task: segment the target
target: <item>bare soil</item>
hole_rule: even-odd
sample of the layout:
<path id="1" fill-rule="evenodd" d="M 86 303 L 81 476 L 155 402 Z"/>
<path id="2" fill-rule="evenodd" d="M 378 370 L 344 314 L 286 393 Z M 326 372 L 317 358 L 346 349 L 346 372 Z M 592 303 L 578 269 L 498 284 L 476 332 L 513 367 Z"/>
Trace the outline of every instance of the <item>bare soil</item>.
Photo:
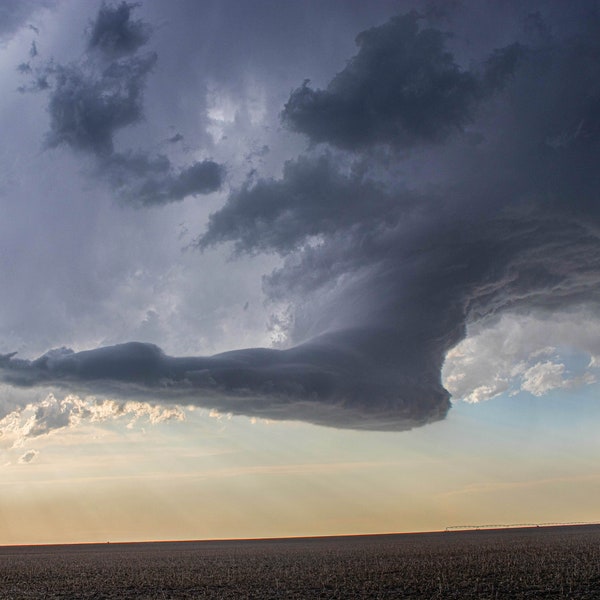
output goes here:
<path id="1" fill-rule="evenodd" d="M 372 599 L 425 598 L 456 599 L 539 598 L 600 599 L 600 526 L 578 526 L 388 535 L 267 540 L 0 547 L 0 599 L 140 599 L 229 598 L 276 599 L 309 598 Z"/>

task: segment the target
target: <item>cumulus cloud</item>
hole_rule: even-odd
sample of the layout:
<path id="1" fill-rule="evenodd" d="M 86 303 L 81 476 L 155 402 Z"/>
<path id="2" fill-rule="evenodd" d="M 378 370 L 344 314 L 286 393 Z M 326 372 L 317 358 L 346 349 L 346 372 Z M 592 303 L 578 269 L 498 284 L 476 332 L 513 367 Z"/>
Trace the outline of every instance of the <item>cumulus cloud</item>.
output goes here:
<path id="1" fill-rule="evenodd" d="M 30 439 L 74 427 L 83 423 L 99 423 L 111 420 L 129 419 L 128 427 L 132 428 L 137 421 L 144 420 L 153 425 L 172 420 L 184 420 L 185 416 L 183 410 L 178 405 L 164 406 L 136 400 L 120 401 L 109 399 L 97 399 L 93 397 L 83 397 L 73 394 L 68 394 L 61 399 L 51 392 L 44 398 L 13 410 L 0 419 L 0 436 L 14 447 L 21 447 Z"/>
<path id="2" fill-rule="evenodd" d="M 121 198 L 136 205 L 153 205 L 179 201 L 186 197 L 214 192 L 222 186 L 224 169 L 212 160 L 199 161 L 182 168 L 176 167 L 166 155 L 154 156 L 141 150 L 120 152 L 115 150 L 114 139 L 117 132 L 141 121 L 144 117 L 143 98 L 147 78 L 157 62 L 157 54 L 143 50 L 150 38 L 151 30 L 145 23 L 132 19 L 131 14 L 136 5 L 123 2 L 117 6 L 103 5 L 88 32 L 87 50 L 82 60 L 66 65 L 50 61 L 34 69 L 27 65 L 22 71 L 33 75 L 30 85 L 21 87 L 22 91 L 45 91 L 49 96 L 50 129 L 44 142 L 49 149 L 63 145 L 95 157 L 98 173 L 117 193 Z"/>
<path id="3" fill-rule="evenodd" d="M 421 17 L 414 12 L 393 18 L 385 24 L 360 33 L 355 40 L 360 51 L 330 83 L 326 90 L 313 90 L 306 81 L 291 94 L 282 114 L 283 120 L 292 130 L 306 134 L 313 142 L 327 142 L 346 149 L 360 149 L 370 145 L 386 143 L 399 148 L 409 147 L 418 142 L 435 142 L 463 129 L 473 118 L 477 105 L 495 91 L 503 87 L 507 78 L 514 70 L 522 51 L 518 44 L 498 50 L 484 62 L 479 72 L 460 69 L 445 46 L 446 34 L 433 28 L 422 29 L 419 24 Z"/>
<path id="4" fill-rule="evenodd" d="M 538 395 L 557 389 L 566 389 L 597 381 L 597 365 L 594 359 L 600 348 L 600 320 L 588 309 L 574 312 L 559 311 L 546 314 L 528 315 L 505 314 L 491 323 L 474 325 L 466 338 L 447 354 L 443 370 L 443 382 L 454 398 L 473 403 L 491 399 L 505 392 L 513 394 L 523 391 Z M 582 363 L 578 368 L 568 368 L 564 361 L 570 357 L 570 362 Z"/>
<path id="5" fill-rule="evenodd" d="M 523 379 L 522 388 L 527 391 L 536 396 L 542 396 L 550 390 L 559 389 L 565 386 L 565 380 L 564 376 L 565 368 L 565 364 L 549 361 L 539 362 L 526 370 L 523 374 Z"/>

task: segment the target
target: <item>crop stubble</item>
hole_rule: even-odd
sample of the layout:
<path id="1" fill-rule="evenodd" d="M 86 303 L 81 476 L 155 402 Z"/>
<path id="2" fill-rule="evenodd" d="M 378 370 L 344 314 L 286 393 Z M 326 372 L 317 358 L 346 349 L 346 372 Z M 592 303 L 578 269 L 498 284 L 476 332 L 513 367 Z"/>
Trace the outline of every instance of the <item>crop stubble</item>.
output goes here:
<path id="1" fill-rule="evenodd" d="M 512 598 L 600 598 L 600 528 L 580 526 L 505 530 L 327 538 L 207 542 L 188 542 L 52 546 L 0 547 L 0 600 L 33 598 L 62 599 L 70 598 L 111 599 L 255 598 L 416 598 L 479 599 Z"/>

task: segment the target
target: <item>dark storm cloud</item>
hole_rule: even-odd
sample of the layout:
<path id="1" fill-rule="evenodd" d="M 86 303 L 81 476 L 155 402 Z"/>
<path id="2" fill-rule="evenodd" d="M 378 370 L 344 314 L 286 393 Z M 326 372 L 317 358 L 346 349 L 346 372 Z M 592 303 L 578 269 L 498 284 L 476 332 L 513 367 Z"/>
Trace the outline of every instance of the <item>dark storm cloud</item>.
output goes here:
<path id="1" fill-rule="evenodd" d="M 389 387 L 382 403 L 374 394 L 361 395 L 365 412 L 383 406 L 434 421 L 446 413 L 448 397 L 440 384 L 440 371 L 447 351 L 464 338 L 468 322 L 488 318 L 505 311 L 555 310 L 582 305 L 597 306 L 600 300 L 599 176 L 600 152 L 600 51 L 597 22 L 587 24 L 587 32 L 565 39 L 547 38 L 538 46 L 498 51 L 488 58 L 476 87 L 464 84 L 467 91 L 483 85 L 498 92 L 485 106 L 487 117 L 472 121 L 480 139 L 471 147 L 457 139 L 446 142 L 436 159 L 453 161 L 452 185 L 425 188 L 418 194 L 399 191 L 391 168 L 385 189 L 356 174 L 344 175 L 327 159 L 302 159 L 288 164 L 280 181 L 260 180 L 231 195 L 225 206 L 211 217 L 206 233 L 198 239 L 201 248 L 223 241 L 233 241 L 238 252 L 275 251 L 285 257 L 284 265 L 265 279 L 264 288 L 271 300 L 292 304 L 288 338 L 298 344 L 324 334 L 359 360 L 379 365 L 390 377 L 378 379 Z M 456 119 L 475 97 L 483 105 L 484 95 L 466 93 L 467 103 L 439 105 L 446 95 L 430 92 L 434 101 L 419 105 L 421 121 L 409 135 L 397 129 L 399 113 L 366 103 L 352 104 L 355 120 L 340 106 L 342 120 L 326 119 L 316 108 L 310 125 L 320 128 L 311 138 L 353 148 L 378 143 L 397 145 L 444 138 L 450 129 L 461 125 Z M 446 75 L 433 87 L 442 93 L 446 81 L 477 81 L 460 77 L 451 58 L 433 43 L 434 73 Z M 372 46 L 394 56 L 396 46 L 389 41 L 390 28 L 382 27 L 369 30 Z M 334 90 L 358 81 L 370 69 L 357 67 L 355 60 L 335 81 Z M 376 164 L 376 156 L 363 155 L 358 164 Z M 416 24 L 414 15 L 391 23 Z M 442 40 L 434 31 L 427 39 Z"/>
<path id="2" fill-rule="evenodd" d="M 366 227 L 379 222 L 383 213 L 390 218 L 397 218 L 397 213 L 416 201 L 408 194 L 403 195 L 404 204 L 389 196 L 380 184 L 363 176 L 360 172 L 341 173 L 335 164 L 335 158 L 327 155 L 316 158 L 301 157 L 297 160 L 286 162 L 282 180 L 260 180 L 254 184 L 249 182 L 240 190 L 231 194 L 226 205 L 219 211 L 210 216 L 208 231 L 198 240 L 199 248 L 205 248 L 219 242 L 234 241 L 237 252 L 271 251 L 286 252 L 295 248 L 308 237 L 331 234 L 341 229 L 361 224 Z"/>
<path id="3" fill-rule="evenodd" d="M 367 360 L 346 347 L 343 339 L 324 336 L 288 350 L 263 349 L 259 348 L 228 352 L 204 358 L 196 357 L 175 358 L 164 355 L 160 349 L 151 344 L 131 343 L 76 353 L 65 349 L 54 351 L 33 361 L 6 358 L 0 361 L 0 372 L 4 381 L 15 386 L 53 386 L 96 394 L 115 395 L 195 404 L 233 413 L 276 419 L 297 419 L 324 425 L 367 429 L 400 430 L 423 424 L 434 418 L 443 418 L 449 406 L 447 393 L 443 389 L 436 390 L 446 398 L 442 403 L 437 395 L 412 378 L 404 384 L 422 399 L 417 408 L 397 398 L 389 379 L 396 378 L 386 367 Z M 372 399 L 370 403 L 363 401 L 366 396 Z"/>
<path id="4" fill-rule="evenodd" d="M 442 140 L 471 122 L 477 105 L 502 86 L 513 71 L 522 52 L 518 44 L 499 50 L 485 62 L 479 72 L 461 70 L 444 46 L 445 34 L 435 29 L 419 29 L 419 14 L 415 13 L 393 18 L 384 25 L 367 30 L 357 36 L 358 53 L 330 83 L 326 90 L 313 90 L 307 81 L 292 93 L 282 113 L 283 120 L 292 130 L 306 134 L 313 142 L 328 142 L 344 149 L 360 149 L 372 144 L 386 143 L 398 147 L 407 147 L 419 142 L 432 142 Z"/>
<path id="5" fill-rule="evenodd" d="M 134 204 L 146 206 L 159 205 L 184 199 L 185 197 L 200 194 L 207 194 L 220 188 L 224 177 L 224 170 L 222 166 L 211 160 L 197 162 L 186 168 L 175 170 L 166 156 L 162 155 L 151 157 L 145 153 L 113 153 L 108 160 L 103 163 L 101 174 L 108 178 L 111 184 L 121 198 Z"/>
<path id="6" fill-rule="evenodd" d="M 100 8 L 96 20 L 92 25 L 88 42 L 88 48 L 102 53 L 110 59 L 118 58 L 135 52 L 149 40 L 151 33 L 151 27 L 140 20 L 131 20 L 131 12 L 136 7 L 136 3 L 121 2 L 118 6 L 112 7 L 104 5 Z"/>
<path id="7" fill-rule="evenodd" d="M 310 138 L 353 150 L 307 155 L 287 163 L 280 179 L 249 179 L 212 217 L 197 243 L 201 250 L 224 242 L 232 242 L 236 253 L 275 252 L 284 263 L 263 281 L 268 300 L 290 308 L 283 318 L 289 349 L 250 348 L 206 357 L 174 358 L 152 345 L 133 343 L 82 352 L 56 351 L 29 362 L 6 354 L 0 361 L 1 380 L 16 386 L 55 386 L 77 391 L 187 402 L 234 413 L 360 429 L 401 430 L 445 418 L 451 403 L 441 383 L 441 370 L 447 352 L 464 338 L 467 325 L 509 311 L 551 311 L 600 305 L 600 41 L 598 20 L 589 19 L 576 36 L 547 36 L 485 56 L 479 69 L 462 72 L 444 46 L 441 32 L 418 29 L 418 19 L 412 14 L 361 34 L 361 52 L 325 91 L 351 104 L 338 106 L 340 118 L 325 119 L 319 110 L 307 110 Z M 391 96 L 403 104 L 405 96 L 395 97 L 399 82 L 389 79 L 390 65 L 406 63 L 406 89 L 421 93 L 419 106 L 408 103 L 417 122 L 407 122 L 392 100 L 386 105 L 381 77 L 389 83 Z M 151 169 L 143 156 L 112 153 L 117 173 L 119 161 L 128 162 L 119 185 L 127 186 L 126 174 Z M 418 165 L 426 174 L 410 189 L 403 181 L 403 175 Z M 372 84 L 374 105 L 361 96 L 364 82 Z M 471 137 L 449 135 L 470 121 Z M 158 157 L 151 170 L 168 170 L 168 160 Z M 399 157 L 397 147 L 419 150 Z"/>
<path id="8" fill-rule="evenodd" d="M 47 137 L 47 144 L 51 147 L 65 144 L 75 149 L 87 151 L 95 154 L 100 158 L 109 157 L 113 152 L 113 136 L 119 130 L 140 121 L 143 115 L 142 101 L 146 78 L 156 62 L 156 54 L 149 54 L 132 57 L 124 61 L 110 63 L 106 68 L 98 69 L 77 64 L 49 66 L 47 74 L 53 78 L 49 104 L 50 124 L 50 131 Z"/>
<path id="9" fill-rule="evenodd" d="M 117 152 L 114 147 L 114 134 L 144 119 L 143 96 L 148 76 L 156 64 L 157 56 L 152 52 L 139 52 L 150 38 L 150 28 L 140 21 L 132 21 L 131 14 L 134 4 L 121 3 L 117 6 L 103 5 L 90 28 L 87 55 L 79 62 L 63 65 L 51 61 L 34 71 L 35 77 L 26 91 L 49 91 L 50 130 L 46 137 L 46 145 L 51 148 L 63 145 L 94 156 L 97 162 L 97 171 L 122 198 L 136 205 L 158 205 L 180 200 L 187 196 L 210 193 L 221 188 L 224 173 L 222 168 L 210 160 L 200 161 L 181 169 L 174 166 L 166 156 L 153 156 L 142 151 L 132 152 Z"/>

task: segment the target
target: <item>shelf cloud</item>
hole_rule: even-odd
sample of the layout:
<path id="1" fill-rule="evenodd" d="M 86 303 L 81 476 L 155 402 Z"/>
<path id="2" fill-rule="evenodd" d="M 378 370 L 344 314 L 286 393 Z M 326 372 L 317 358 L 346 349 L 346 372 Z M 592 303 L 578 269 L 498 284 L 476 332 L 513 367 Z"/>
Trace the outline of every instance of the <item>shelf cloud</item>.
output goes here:
<path id="1" fill-rule="evenodd" d="M 357 35 L 358 52 L 324 89 L 315 89 L 306 81 L 293 90 L 280 115 L 285 127 L 308 138 L 309 148 L 286 163 L 280 178 L 250 175 L 210 217 L 194 244 L 201 252 L 228 243 L 236 256 L 270 253 L 280 256 L 282 264 L 263 279 L 267 301 L 287 307 L 282 347 L 242 349 L 203 357 L 171 357 L 153 344 L 131 342 L 84 351 L 54 350 L 32 361 L 5 354 L 0 363 L 1 380 L 20 387 L 48 387 L 108 396 L 192 404 L 235 414 L 276 419 L 293 419 L 334 427 L 380 430 L 403 430 L 444 419 L 452 403 L 440 377 L 447 353 L 465 338 L 469 324 L 491 322 L 507 313 L 529 314 L 598 306 L 600 298 L 600 85 L 600 21 L 592 18 L 574 34 L 524 36 L 463 66 L 454 55 L 444 31 L 427 26 L 417 13 L 408 13 Z M 90 32 L 86 62 L 47 70 L 50 119 L 49 146 L 65 145 L 96 157 L 99 170 L 125 199 L 141 205 L 163 204 L 221 188 L 223 167 L 208 160 L 177 171 L 166 157 L 114 151 L 114 133 L 141 119 L 143 88 L 157 58 L 142 52 L 152 32 L 129 16 L 133 6 L 123 3 L 115 8 L 103 7 Z M 547 361 L 523 374 L 523 388 L 539 395 L 563 377 L 563 366 Z M 420 181 L 406 178 L 411 169 L 425 174 Z"/>

